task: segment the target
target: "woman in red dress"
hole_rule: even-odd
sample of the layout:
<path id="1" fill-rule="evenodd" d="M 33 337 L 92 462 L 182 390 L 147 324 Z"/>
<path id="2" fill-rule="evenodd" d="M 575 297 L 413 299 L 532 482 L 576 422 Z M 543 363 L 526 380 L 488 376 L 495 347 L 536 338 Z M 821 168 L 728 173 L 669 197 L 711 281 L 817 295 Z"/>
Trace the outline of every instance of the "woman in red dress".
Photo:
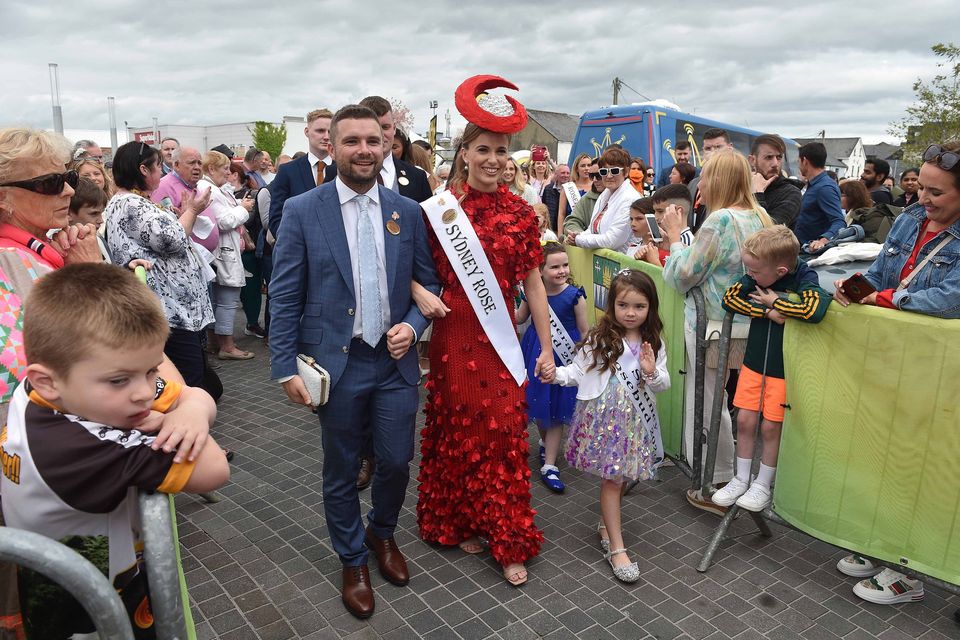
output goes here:
<path id="1" fill-rule="evenodd" d="M 422 434 L 417 514 L 422 539 L 429 542 L 459 546 L 467 553 L 482 553 L 485 539 L 495 560 L 503 566 L 505 580 L 516 586 L 528 579 L 524 563 L 537 554 L 544 536 L 534 524 L 535 511 L 530 507 L 527 419 L 524 386 L 518 384 L 494 350 L 435 234 L 431 234 L 433 254 L 444 289 L 441 300 L 450 312 L 435 320 L 430 348 L 431 373 L 427 383 L 426 424 Z M 539 336 L 547 336 L 539 365 L 540 379 L 552 380 L 554 370 L 547 301 L 538 269 L 542 254 L 536 217 L 531 207 L 497 182 L 508 159 L 509 135 L 489 128 L 516 132 L 516 112 L 513 125 L 500 126 L 474 111 L 484 107 L 462 106 L 458 89 L 458 107 L 471 124 L 466 127 L 448 182 L 475 230 L 513 317 L 514 287 L 522 281 Z M 492 104 L 497 113 L 513 108 L 526 120 L 521 104 L 500 99 Z M 473 122 L 485 122 L 487 130 Z"/>

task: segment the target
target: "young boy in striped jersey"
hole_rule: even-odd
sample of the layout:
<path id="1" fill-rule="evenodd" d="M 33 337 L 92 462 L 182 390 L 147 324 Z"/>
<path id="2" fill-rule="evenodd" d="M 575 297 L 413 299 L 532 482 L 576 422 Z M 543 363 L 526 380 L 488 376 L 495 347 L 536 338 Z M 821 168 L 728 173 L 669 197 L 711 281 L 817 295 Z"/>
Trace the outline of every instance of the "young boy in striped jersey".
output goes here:
<path id="1" fill-rule="evenodd" d="M 712 496 L 713 502 L 721 506 L 737 505 L 751 511 L 760 511 L 770 504 L 772 494 L 771 487 L 775 475 L 786 399 L 783 357 L 783 325 L 788 317 L 812 323 L 821 321 L 832 297 L 820 288 L 817 274 L 798 258 L 800 246 L 796 236 L 786 227 L 778 225 L 757 231 L 743 243 L 742 256 L 746 274 L 726 291 L 722 301 L 723 308 L 752 318 L 746 350 L 733 404 L 739 409 L 737 420 L 736 476 Z M 756 427 L 761 411 L 762 458 L 757 478 L 750 482 L 751 463 L 755 445 Z M 789 294 L 799 295 L 799 301 L 790 300 Z"/>

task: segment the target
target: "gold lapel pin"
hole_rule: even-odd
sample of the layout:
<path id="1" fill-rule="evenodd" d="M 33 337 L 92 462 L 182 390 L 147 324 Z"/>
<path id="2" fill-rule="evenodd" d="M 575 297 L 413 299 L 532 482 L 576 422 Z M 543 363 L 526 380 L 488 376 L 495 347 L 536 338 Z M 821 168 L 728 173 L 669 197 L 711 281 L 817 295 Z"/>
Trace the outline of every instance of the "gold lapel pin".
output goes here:
<path id="1" fill-rule="evenodd" d="M 391 220 L 386 223 L 386 228 L 389 233 L 395 236 L 399 234 L 400 230 L 399 224 L 395 220 Z"/>

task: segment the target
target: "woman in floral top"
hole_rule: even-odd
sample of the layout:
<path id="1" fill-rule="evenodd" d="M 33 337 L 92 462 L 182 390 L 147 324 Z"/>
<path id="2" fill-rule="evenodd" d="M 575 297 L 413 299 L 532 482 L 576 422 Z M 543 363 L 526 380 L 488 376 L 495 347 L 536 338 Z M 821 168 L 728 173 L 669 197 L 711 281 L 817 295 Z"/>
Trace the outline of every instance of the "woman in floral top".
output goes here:
<path id="1" fill-rule="evenodd" d="M 138 142 L 130 142 L 119 147 L 114 160 L 113 170 L 118 192 L 111 199 L 105 211 L 108 247 L 116 263 L 125 264 L 135 258 L 148 259 L 154 266 L 147 273 L 147 284 L 161 299 L 171 330 L 164 352 L 179 369 L 187 385 L 202 387 L 204 364 L 202 341 L 203 328 L 215 322 L 203 264 L 188 238 L 198 214 L 206 208 L 210 197 L 209 191 L 195 197 L 185 194 L 179 217 L 171 211 L 151 202 L 148 195 L 158 186 L 161 176 L 160 156 L 158 150 Z"/>
<path id="2" fill-rule="evenodd" d="M 731 151 L 716 154 L 704 165 L 700 182 L 701 199 L 707 205 L 708 217 L 696 235 L 694 243 L 687 248 L 679 239 L 685 223 L 676 206 L 669 206 L 661 225 L 670 246 L 670 255 L 664 267 L 663 276 L 666 283 L 684 294 L 695 287 L 700 287 L 705 297 L 707 320 L 722 320 L 725 313 L 721 306 L 722 297 L 727 288 L 745 274 L 740 249 L 745 239 L 763 227 L 773 225 L 770 218 L 754 197 L 749 164 L 740 153 Z M 692 298 L 687 297 L 685 313 L 685 336 L 687 359 L 685 392 L 684 449 L 688 461 L 693 455 L 693 430 L 695 334 L 695 310 Z M 725 397 L 723 402 L 715 470 L 713 483 L 728 482 L 733 476 L 734 449 L 730 416 Z M 706 367 L 704 382 L 704 429 L 709 427 L 718 369 Z M 693 506 L 715 512 L 720 509 L 697 491 L 687 491 L 687 499 Z"/>

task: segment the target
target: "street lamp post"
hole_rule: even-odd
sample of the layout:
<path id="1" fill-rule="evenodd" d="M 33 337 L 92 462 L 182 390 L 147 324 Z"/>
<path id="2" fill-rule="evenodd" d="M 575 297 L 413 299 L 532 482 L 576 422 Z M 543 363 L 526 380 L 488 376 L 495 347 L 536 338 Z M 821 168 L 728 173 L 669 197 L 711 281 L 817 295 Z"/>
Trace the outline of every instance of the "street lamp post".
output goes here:
<path id="1" fill-rule="evenodd" d="M 63 125 L 62 112 L 60 102 L 60 93 L 58 63 L 48 63 L 48 67 L 50 76 L 50 81 L 52 104 L 54 131 L 62 136 L 64 131 Z"/>

